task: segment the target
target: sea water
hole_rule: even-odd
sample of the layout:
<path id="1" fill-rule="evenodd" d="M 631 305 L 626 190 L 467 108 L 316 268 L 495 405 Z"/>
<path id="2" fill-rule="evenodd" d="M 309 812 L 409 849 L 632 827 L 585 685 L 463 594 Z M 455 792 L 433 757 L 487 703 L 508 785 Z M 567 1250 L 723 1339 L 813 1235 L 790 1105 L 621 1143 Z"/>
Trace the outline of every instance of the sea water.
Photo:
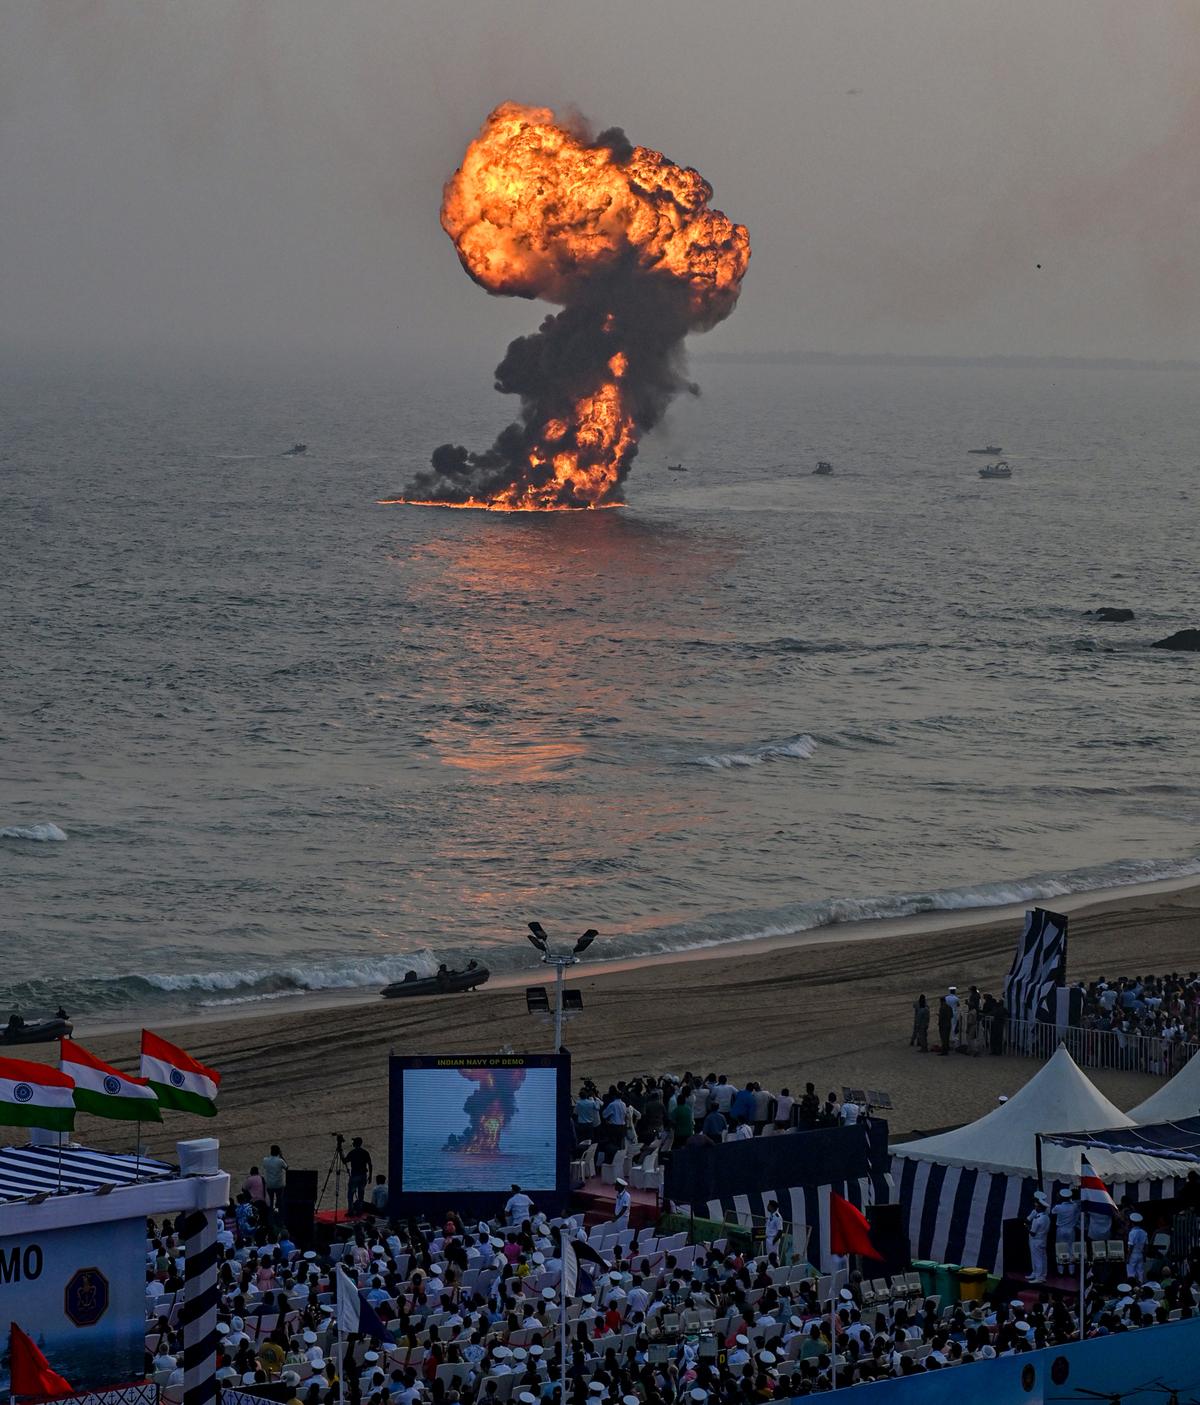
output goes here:
<path id="1" fill-rule="evenodd" d="M 1176 370 L 698 364 L 700 387 L 642 447 L 622 512 L 541 516 L 377 507 L 443 439 L 488 443 L 507 408 L 474 365 L 260 377 L 243 373 L 10 371 L 2 386 L 1 534 L 6 586 L 0 701 L 0 908 L 5 1002 L 107 1014 L 256 1002 L 309 989 L 363 988 L 473 956 L 502 971 L 533 964 L 522 931 L 532 917 L 567 939 L 596 925 L 595 955 L 631 956 L 818 929 L 845 920 L 987 906 L 1200 871 L 1200 658 L 1147 647 L 1176 628 L 1200 624 L 1193 373 Z M 1000 442 L 1015 471 L 1011 481 L 981 482 L 968 448 Z M 1083 613 L 1104 604 L 1133 607 L 1134 622 L 1102 625 Z M 811 476 L 817 457 L 833 460 L 833 477 Z"/>

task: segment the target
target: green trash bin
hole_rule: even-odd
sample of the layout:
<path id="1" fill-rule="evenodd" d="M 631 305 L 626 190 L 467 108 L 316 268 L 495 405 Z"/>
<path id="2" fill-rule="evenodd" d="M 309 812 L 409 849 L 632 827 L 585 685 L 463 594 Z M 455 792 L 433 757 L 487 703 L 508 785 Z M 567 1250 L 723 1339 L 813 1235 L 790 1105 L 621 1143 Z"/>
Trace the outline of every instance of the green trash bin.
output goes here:
<path id="1" fill-rule="evenodd" d="M 935 1291 L 940 1297 L 942 1306 L 958 1300 L 959 1274 L 961 1266 L 956 1264 L 938 1264 L 936 1270 L 935 1281 L 936 1285 Z"/>
<path id="2" fill-rule="evenodd" d="M 959 1298 L 964 1301 L 981 1301 L 985 1295 L 988 1276 L 986 1269 L 975 1267 L 961 1267 L 958 1274 L 959 1288 Z"/>
<path id="3" fill-rule="evenodd" d="M 919 1276 L 921 1281 L 922 1297 L 928 1297 L 939 1291 L 936 1285 L 936 1274 L 939 1266 L 935 1261 L 923 1260 L 914 1260 L 912 1266 Z"/>

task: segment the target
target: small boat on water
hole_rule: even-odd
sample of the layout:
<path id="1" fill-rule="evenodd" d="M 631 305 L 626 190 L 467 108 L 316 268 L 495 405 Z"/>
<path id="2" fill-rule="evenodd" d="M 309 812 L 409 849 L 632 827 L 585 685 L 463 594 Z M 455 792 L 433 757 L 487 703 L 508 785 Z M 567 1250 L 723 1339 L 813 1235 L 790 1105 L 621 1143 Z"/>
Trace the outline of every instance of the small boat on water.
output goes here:
<path id="1" fill-rule="evenodd" d="M 382 998 L 417 997 L 471 991 L 486 982 L 490 975 L 489 969 L 473 961 L 462 971 L 450 971 L 443 965 L 434 976 L 418 977 L 415 971 L 407 971 L 403 980 L 389 984 L 381 992 Z"/>
<path id="2" fill-rule="evenodd" d="M 990 445 L 985 447 L 972 449 L 967 451 L 972 454 L 995 455 L 1001 454 L 1002 450 L 1001 446 L 994 446 Z"/>
<path id="3" fill-rule="evenodd" d="M 812 475 L 821 476 L 833 475 L 833 466 L 831 462 L 822 460 L 817 463 Z"/>
<path id="4" fill-rule="evenodd" d="M 980 477 L 984 479 L 1008 479 L 1012 477 L 1012 469 L 1007 461 L 1001 460 L 993 464 L 986 465 L 978 470 Z"/>
<path id="5" fill-rule="evenodd" d="M 672 465 L 670 463 L 666 466 L 668 471 L 676 473 L 688 472 L 688 468 L 681 463 Z"/>
<path id="6" fill-rule="evenodd" d="M 15 1045 L 51 1042 L 73 1034 L 73 1026 L 67 1019 L 56 1017 L 26 1022 L 19 1016 L 13 1015 L 0 1030 L 0 1045 Z"/>
<path id="7" fill-rule="evenodd" d="M 288 450 L 284 452 L 283 456 L 296 456 L 305 454 L 308 447 L 306 443 L 301 442 L 297 442 Z"/>

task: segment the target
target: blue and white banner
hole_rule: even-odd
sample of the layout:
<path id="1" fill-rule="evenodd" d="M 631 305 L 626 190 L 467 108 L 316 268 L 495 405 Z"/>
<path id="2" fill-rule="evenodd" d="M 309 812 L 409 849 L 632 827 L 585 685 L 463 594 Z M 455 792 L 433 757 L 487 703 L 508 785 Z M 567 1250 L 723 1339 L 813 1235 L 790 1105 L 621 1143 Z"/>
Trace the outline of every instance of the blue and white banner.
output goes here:
<path id="1" fill-rule="evenodd" d="M 1068 917 L 1040 908 L 1027 911 L 1025 929 L 1018 943 L 1012 967 L 1005 983 L 1005 1004 L 1011 1018 L 1054 1022 L 1057 1018 L 1056 990 L 1065 983 Z"/>

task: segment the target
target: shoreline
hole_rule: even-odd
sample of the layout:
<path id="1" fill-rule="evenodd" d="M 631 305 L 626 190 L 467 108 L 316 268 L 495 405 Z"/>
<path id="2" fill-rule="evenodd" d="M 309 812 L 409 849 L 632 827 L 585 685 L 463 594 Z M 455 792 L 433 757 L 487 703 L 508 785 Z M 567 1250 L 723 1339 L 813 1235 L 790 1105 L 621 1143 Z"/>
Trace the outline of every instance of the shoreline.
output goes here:
<path id="1" fill-rule="evenodd" d="M 1087 890 L 1053 899 L 1031 900 L 974 908 L 927 911 L 901 916 L 831 923 L 795 933 L 730 940 L 606 960 L 585 960 L 567 971 L 565 980 L 573 982 L 600 976 L 616 975 L 660 967 L 730 959 L 735 955 L 753 957 L 772 953 L 901 937 L 914 940 L 1021 919 L 1031 906 L 1048 906 L 1067 915 L 1080 915 L 1139 899 L 1200 890 L 1200 876 L 1186 876 Z M 310 1012 L 377 1006 L 382 1001 L 378 987 L 353 987 L 290 992 L 219 1005 L 128 1013 L 111 1019 L 87 1020 L 87 1034 L 104 1037 L 138 1030 L 149 1019 L 156 1028 L 220 1024 Z M 491 977 L 483 990 L 496 991 L 550 983 L 556 978 L 531 956 L 530 969 Z M 602 950 L 603 936 L 596 945 Z"/>
<path id="2" fill-rule="evenodd" d="M 991 911 L 939 915 L 935 940 L 924 917 L 906 919 L 899 934 L 869 930 L 848 943 L 842 933 L 763 952 L 728 946 L 706 954 L 609 971 L 583 964 L 574 974 L 585 1008 L 567 1027 L 573 1085 L 590 1076 L 602 1085 L 646 1073 L 725 1073 L 736 1082 L 756 1078 L 775 1091 L 813 1081 L 821 1093 L 846 1086 L 887 1090 L 896 1106 L 888 1119 L 892 1140 L 975 1119 L 1024 1084 L 1043 1064 L 1017 1056 L 943 1057 L 921 1054 L 909 1046 L 913 1000 L 918 992 L 935 995 L 951 983 L 997 991 L 1010 967 L 1019 929 L 1012 919 Z M 143 1126 L 143 1143 L 151 1154 L 172 1156 L 176 1139 L 216 1135 L 236 1184 L 272 1142 L 280 1142 L 291 1166 L 325 1167 L 334 1131 L 363 1136 L 381 1171 L 388 1162 L 388 1054 L 466 1054 L 549 1050 L 553 1026 L 527 1013 L 517 980 L 469 994 L 387 1001 L 351 999 L 318 1009 L 281 1001 L 252 1012 L 239 1008 L 225 1019 L 181 1019 L 170 1024 L 168 1037 L 222 1075 L 218 1117 L 212 1121 L 168 1113 L 162 1126 Z M 1068 960 L 1069 977 L 1200 968 L 1200 883 L 1097 902 L 1095 895 L 1074 895 Z M 1123 1111 L 1162 1086 L 1152 1075 L 1089 1069 L 1088 1076 Z M 121 1069 L 136 1069 L 138 1041 L 127 1031 L 106 1035 L 84 1028 L 80 1041 Z M 131 1149 L 134 1127 L 79 1114 L 76 1137 L 107 1151 Z M 49 1063 L 57 1058 L 57 1045 L 23 1047 L 22 1056 Z"/>

